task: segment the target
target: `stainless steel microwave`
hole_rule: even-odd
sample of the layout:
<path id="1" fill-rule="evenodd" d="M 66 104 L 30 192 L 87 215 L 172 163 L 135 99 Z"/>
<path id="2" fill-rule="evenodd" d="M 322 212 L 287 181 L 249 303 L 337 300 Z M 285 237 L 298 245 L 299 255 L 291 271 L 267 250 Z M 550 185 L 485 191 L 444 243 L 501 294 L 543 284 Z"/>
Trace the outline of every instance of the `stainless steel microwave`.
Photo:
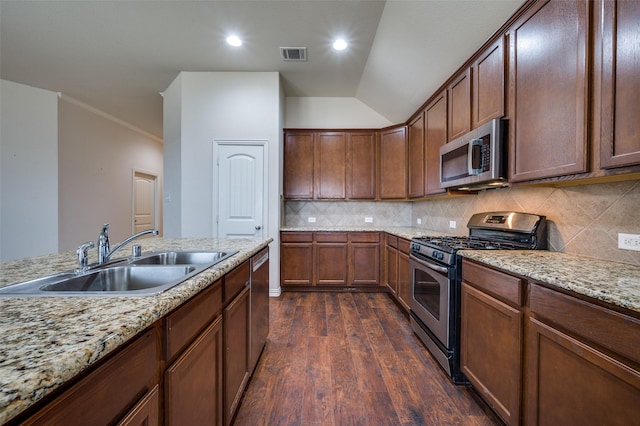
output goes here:
<path id="1" fill-rule="evenodd" d="M 448 143 L 440 148 L 440 187 L 463 190 L 478 190 L 499 187 L 507 185 L 506 148 L 505 141 L 507 133 L 507 120 L 501 119 L 495 119 Z"/>

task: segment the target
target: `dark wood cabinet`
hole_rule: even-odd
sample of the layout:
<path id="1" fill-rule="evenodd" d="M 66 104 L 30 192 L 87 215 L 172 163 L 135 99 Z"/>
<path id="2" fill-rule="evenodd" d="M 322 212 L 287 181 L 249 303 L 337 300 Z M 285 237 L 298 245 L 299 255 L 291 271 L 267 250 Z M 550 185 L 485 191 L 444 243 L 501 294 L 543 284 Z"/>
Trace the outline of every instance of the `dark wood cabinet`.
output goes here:
<path id="1" fill-rule="evenodd" d="M 601 118 L 595 121 L 597 127 L 593 130 L 597 141 L 595 153 L 600 156 L 600 167 L 606 169 L 628 166 L 640 165 L 640 104 L 638 100 L 640 96 L 640 32 L 637 27 L 640 20 L 640 1 L 603 0 L 596 3 L 596 40 L 595 59 L 596 79 L 595 83 L 596 115 Z"/>
<path id="2" fill-rule="evenodd" d="M 398 241 L 398 237 L 386 233 L 385 256 L 385 263 L 384 267 L 385 273 L 384 281 L 390 292 L 397 298 L 398 288 L 398 251 L 397 247 Z"/>
<path id="3" fill-rule="evenodd" d="M 397 275 L 398 290 L 397 293 L 397 299 L 408 313 L 410 308 L 409 306 L 411 294 L 410 281 L 409 249 L 410 245 L 410 241 L 399 237 L 398 242 Z"/>
<path id="4" fill-rule="evenodd" d="M 135 339 L 125 347 L 35 414 L 20 424 L 29 425 L 78 425 L 127 423 L 142 417 L 149 419 L 150 424 L 157 424 L 159 417 L 158 404 L 154 402 L 154 391 L 157 395 L 159 355 L 158 330 L 154 327 Z"/>
<path id="5" fill-rule="evenodd" d="M 600 306 L 595 305 L 533 283 L 530 290 L 532 316 L 527 323 L 526 424 L 588 424 L 629 425 L 638 423 L 637 409 L 640 399 L 640 345 L 640 320 Z"/>
<path id="6" fill-rule="evenodd" d="M 519 425 L 521 417 L 523 329 L 522 288 L 523 283 L 520 279 L 464 260 L 462 271 L 463 277 L 461 296 L 461 370 L 474 387 L 506 424 Z"/>
<path id="7" fill-rule="evenodd" d="M 405 125 L 381 131 L 380 140 L 380 199 L 407 199 L 407 150 L 406 129 Z"/>
<path id="8" fill-rule="evenodd" d="M 349 283 L 354 286 L 360 286 L 364 285 L 375 286 L 380 285 L 380 268 L 381 250 L 380 233 L 376 232 L 361 232 L 357 233 L 349 233 Z"/>
<path id="9" fill-rule="evenodd" d="M 224 358 L 224 423 L 230 426 L 250 376 L 249 357 L 249 349 L 250 345 L 249 338 L 250 311 L 249 296 L 250 287 L 246 286 L 242 291 L 224 310 L 223 316 Z"/>
<path id="10" fill-rule="evenodd" d="M 314 277 L 314 257 L 313 232 L 281 232 L 281 244 L 280 255 L 281 261 L 280 265 L 281 285 L 286 286 L 312 286 Z"/>
<path id="11" fill-rule="evenodd" d="M 314 193 L 314 136 L 312 132 L 297 132 L 293 133 L 286 133 L 284 137 L 283 182 L 283 191 L 285 199 L 313 199 Z"/>
<path id="12" fill-rule="evenodd" d="M 165 424 L 169 425 L 202 424 L 223 425 L 222 396 L 222 362 L 223 356 L 222 317 L 218 315 L 217 319 L 206 328 L 196 339 L 165 371 Z"/>
<path id="13" fill-rule="evenodd" d="M 495 118 L 502 118 L 505 114 L 505 46 L 504 37 L 500 37 L 492 44 L 483 51 L 475 60 L 472 66 L 472 86 L 473 95 L 472 97 L 473 129 Z"/>
<path id="14" fill-rule="evenodd" d="M 347 162 L 347 184 L 346 189 L 347 199 L 356 200 L 374 200 L 376 197 L 376 183 L 377 169 L 376 164 L 377 142 L 377 132 L 370 131 L 368 132 L 349 132 L 347 135 L 348 164 Z"/>
<path id="15" fill-rule="evenodd" d="M 409 198 L 419 198 L 425 196 L 425 116 L 423 111 L 409 123 L 408 128 L 408 194 Z"/>
<path id="16" fill-rule="evenodd" d="M 510 135 L 509 142 L 509 180 L 516 182 L 587 172 L 587 166 L 588 72 L 588 61 L 589 1 L 541 0 L 532 5 L 510 28 L 508 35 L 510 41 L 509 100 Z"/>
<path id="17" fill-rule="evenodd" d="M 346 195 L 347 144 L 345 133 L 341 132 L 318 132 L 314 134 L 315 160 L 314 168 L 315 182 L 315 199 L 344 199 Z"/>
<path id="18" fill-rule="evenodd" d="M 117 423 L 117 426 L 157 426 L 160 424 L 158 415 L 160 406 L 159 395 L 159 386 L 155 386 L 151 391 L 147 393 L 121 421 Z"/>
<path id="19" fill-rule="evenodd" d="M 462 72 L 451 82 L 447 88 L 447 100 L 449 116 L 448 119 L 448 140 L 450 141 L 462 136 L 471 130 L 471 69 L 469 68 Z"/>
<path id="20" fill-rule="evenodd" d="M 252 374 L 255 369 L 262 351 L 265 346 L 269 332 L 269 248 L 267 247 L 251 258 L 251 281 L 250 304 L 251 311 L 250 330 L 250 357 L 249 361 L 250 371 Z"/>
<path id="21" fill-rule="evenodd" d="M 325 285 L 346 286 L 348 281 L 348 265 L 347 261 L 348 257 L 348 240 L 347 233 L 315 233 L 316 248 L 315 258 L 316 274 L 315 282 L 319 285 Z"/>
<path id="22" fill-rule="evenodd" d="M 439 150 L 447 141 L 447 101 L 446 92 L 442 91 L 439 96 L 435 97 L 425 109 L 425 153 L 426 157 L 425 166 L 425 194 L 429 196 L 432 195 L 438 195 L 446 193 L 446 189 L 440 188 L 440 157 Z"/>

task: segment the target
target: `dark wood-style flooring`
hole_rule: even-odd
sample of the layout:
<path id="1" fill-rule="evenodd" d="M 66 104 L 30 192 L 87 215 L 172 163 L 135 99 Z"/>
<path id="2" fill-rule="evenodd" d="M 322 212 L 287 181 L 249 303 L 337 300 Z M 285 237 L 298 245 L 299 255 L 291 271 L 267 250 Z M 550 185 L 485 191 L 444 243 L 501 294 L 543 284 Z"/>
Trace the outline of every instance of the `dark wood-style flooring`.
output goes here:
<path id="1" fill-rule="evenodd" d="M 411 330 L 408 320 L 385 293 L 338 293 L 286 292 L 270 301 L 270 333 L 267 345 L 247 390 L 235 421 L 236 426 L 257 425 L 494 425 L 499 423 L 480 406 L 468 388 L 452 384 Z"/>

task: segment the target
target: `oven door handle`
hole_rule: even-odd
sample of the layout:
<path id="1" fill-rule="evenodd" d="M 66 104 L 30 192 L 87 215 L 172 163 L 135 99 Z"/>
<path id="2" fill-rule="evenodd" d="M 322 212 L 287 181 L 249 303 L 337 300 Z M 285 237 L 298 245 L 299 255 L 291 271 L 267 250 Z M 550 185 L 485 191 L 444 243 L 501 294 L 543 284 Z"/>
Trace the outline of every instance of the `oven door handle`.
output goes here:
<path id="1" fill-rule="evenodd" d="M 448 273 L 448 269 L 449 268 L 440 266 L 416 257 L 410 254 L 410 258 L 415 261 L 419 264 L 429 268 L 436 271 L 446 274 Z"/>

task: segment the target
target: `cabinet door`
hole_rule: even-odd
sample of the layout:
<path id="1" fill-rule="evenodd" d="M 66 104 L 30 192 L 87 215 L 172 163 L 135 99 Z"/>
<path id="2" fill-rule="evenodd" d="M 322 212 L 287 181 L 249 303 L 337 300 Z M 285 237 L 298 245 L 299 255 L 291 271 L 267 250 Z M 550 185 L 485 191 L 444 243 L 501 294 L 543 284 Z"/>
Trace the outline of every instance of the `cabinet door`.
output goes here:
<path id="1" fill-rule="evenodd" d="M 253 373 L 266 342 L 269 331 L 269 262 L 268 258 L 262 265 L 258 266 L 260 261 L 269 254 L 269 248 L 267 247 L 253 257 L 251 262 L 252 266 L 251 281 L 250 303 L 251 307 L 250 362 L 250 372 Z"/>
<path id="2" fill-rule="evenodd" d="M 426 156 L 425 191 L 426 195 L 436 195 L 446 193 L 446 189 L 440 188 L 440 147 L 444 145 L 447 141 L 447 103 L 446 92 L 443 91 L 440 95 L 433 100 L 425 109 L 425 146 Z"/>
<path id="3" fill-rule="evenodd" d="M 425 146 L 424 129 L 424 112 L 421 112 L 420 115 L 410 122 L 408 126 L 408 193 L 410 198 L 418 198 L 424 196 L 424 188 L 425 180 L 424 176 L 425 166 L 425 154 L 424 150 Z"/>
<path id="4" fill-rule="evenodd" d="M 504 38 L 500 37 L 499 39 L 485 50 L 475 61 L 472 67 L 473 87 L 473 129 L 495 118 L 500 118 L 504 116 L 505 94 L 505 56 L 504 52 L 505 48 Z"/>
<path id="5" fill-rule="evenodd" d="M 640 79 L 638 75 L 640 68 L 640 33 L 637 26 L 640 21 L 640 1 L 623 1 L 605 0 L 597 8 L 602 11 L 601 22 L 598 28 L 602 28 L 601 40 L 602 44 L 599 66 L 601 90 L 600 151 L 600 166 L 605 169 L 640 164 L 640 102 Z"/>
<path id="6" fill-rule="evenodd" d="M 410 281 L 409 249 L 409 240 L 399 239 L 398 242 L 397 279 L 397 299 L 408 313 L 411 294 Z"/>
<path id="7" fill-rule="evenodd" d="M 510 94 L 509 107 L 510 111 L 509 180 L 522 181 L 579 173 L 587 171 L 586 145 L 587 141 L 588 83 L 587 79 L 588 1 L 543 0 L 534 4 L 531 9 L 515 22 L 509 33 L 510 45 Z"/>
<path id="8" fill-rule="evenodd" d="M 380 285 L 380 233 L 362 233 L 353 233 L 349 234 L 350 246 L 349 262 L 350 270 L 349 284 L 354 286 L 363 285 Z"/>
<path id="9" fill-rule="evenodd" d="M 316 257 L 316 276 L 315 283 L 318 285 L 326 285 L 347 286 L 348 251 L 347 233 L 316 233 L 316 245 L 315 249 Z"/>
<path id="10" fill-rule="evenodd" d="M 313 284 L 313 267 L 314 263 L 313 246 L 313 233 L 309 232 L 292 232 L 281 234 L 281 285 L 285 286 L 292 285 L 300 285 L 309 286 Z"/>
<path id="11" fill-rule="evenodd" d="M 145 395 L 139 403 L 135 405 L 121 421 L 117 423 L 117 426 L 159 426 L 159 397 L 158 386 L 157 386 Z"/>
<path id="12" fill-rule="evenodd" d="M 521 413 L 520 399 L 522 384 L 521 380 L 522 338 L 523 316 L 520 311 L 486 294 L 463 282 L 462 287 L 461 318 L 461 370 L 483 398 L 508 425 L 518 425 Z"/>
<path id="13" fill-rule="evenodd" d="M 528 324 L 527 349 L 526 403 L 527 409 L 526 424 L 554 425 L 569 424 L 584 425 L 588 424 L 625 425 L 638 424 L 638 407 L 640 403 L 640 372 L 629 367 L 585 344 L 531 317 Z"/>
<path id="14" fill-rule="evenodd" d="M 407 195 L 407 152 L 406 127 L 403 126 L 387 130 L 381 132 L 380 147 L 380 199 L 406 199 Z"/>
<path id="15" fill-rule="evenodd" d="M 224 311 L 223 322 L 223 329 L 225 353 L 224 358 L 224 422 L 227 426 L 232 423 L 233 417 L 237 409 L 250 375 L 249 370 L 249 325 L 250 317 L 249 294 L 250 288 L 246 287 Z M 205 424 L 204 423 L 183 423 L 181 424 Z"/>
<path id="16" fill-rule="evenodd" d="M 397 249 L 387 244 L 385 248 L 386 254 L 385 253 L 386 261 L 386 277 L 385 281 L 392 294 L 397 297 L 398 289 L 398 253 Z"/>
<path id="17" fill-rule="evenodd" d="M 448 131 L 449 141 L 462 136 L 471 130 L 471 69 L 468 69 L 459 75 L 447 88 L 449 113 L 448 126 Z"/>
<path id="18" fill-rule="evenodd" d="M 376 132 L 352 132 L 348 134 L 348 154 L 347 177 L 347 186 L 346 190 L 348 199 L 368 199 L 373 200 L 376 196 L 376 153 L 377 149 L 376 142 L 377 141 Z"/>
<path id="19" fill-rule="evenodd" d="M 309 132 L 307 133 L 289 133 L 285 134 L 284 145 L 283 174 L 283 190 L 285 199 L 313 199 L 314 193 L 314 146 L 313 133 Z"/>
<path id="20" fill-rule="evenodd" d="M 222 407 L 222 317 L 220 317 L 203 332 L 165 372 L 165 421 L 167 425 L 207 424 L 214 425 L 221 425 L 223 416 Z"/>
<path id="21" fill-rule="evenodd" d="M 340 132 L 319 132 L 314 135 L 315 155 L 315 182 L 316 180 L 315 195 L 315 199 L 344 199 L 346 196 L 346 159 L 347 155 L 346 146 L 346 137 L 344 133 Z"/>

